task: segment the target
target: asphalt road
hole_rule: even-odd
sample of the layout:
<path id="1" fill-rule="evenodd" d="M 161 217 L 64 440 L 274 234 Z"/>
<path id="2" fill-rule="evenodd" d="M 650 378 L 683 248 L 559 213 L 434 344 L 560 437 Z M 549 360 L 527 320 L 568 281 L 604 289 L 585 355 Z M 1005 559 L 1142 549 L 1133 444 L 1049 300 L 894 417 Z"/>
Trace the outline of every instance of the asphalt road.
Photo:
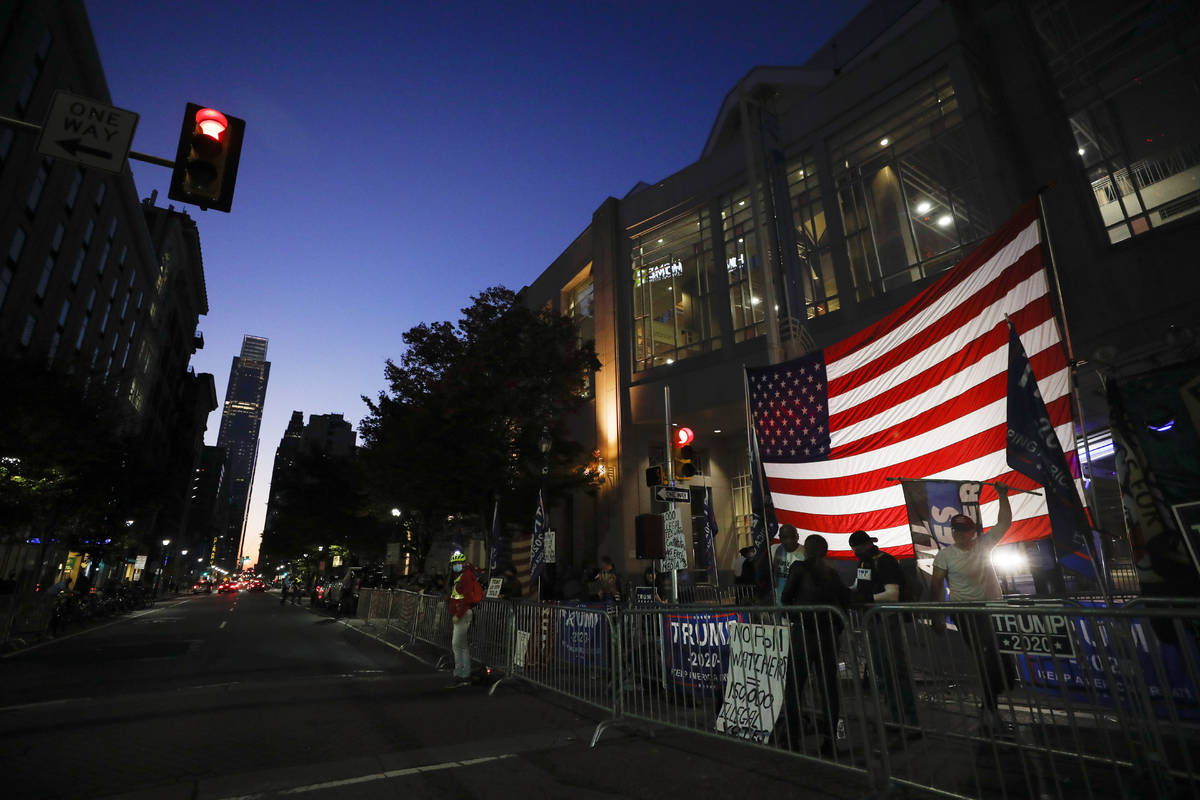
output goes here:
<path id="1" fill-rule="evenodd" d="M 506 683 L 491 697 L 481 688 L 447 689 L 448 676 L 340 622 L 298 606 L 279 604 L 278 594 L 186 595 L 0 659 L 0 784 L 4 797 L 111 797 L 204 800 L 288 797 L 313 798 L 570 798 L 858 798 L 866 791 L 839 772 L 738 745 L 667 731 L 607 730 L 596 747 L 588 747 L 598 717 L 556 695 Z"/>

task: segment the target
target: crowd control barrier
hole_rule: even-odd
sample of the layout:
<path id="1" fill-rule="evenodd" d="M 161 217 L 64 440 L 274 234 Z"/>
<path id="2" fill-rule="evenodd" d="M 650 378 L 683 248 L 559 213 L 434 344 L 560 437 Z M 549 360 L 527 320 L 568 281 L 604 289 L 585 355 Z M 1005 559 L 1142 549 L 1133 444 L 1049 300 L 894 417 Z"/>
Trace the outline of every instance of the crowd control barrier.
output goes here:
<path id="1" fill-rule="evenodd" d="M 627 607 L 486 600 L 475 608 L 471 631 L 471 658 L 497 669 L 506 680 L 524 681 L 601 710 L 592 743 L 613 723 L 662 726 L 776 751 L 789 757 L 819 761 L 861 778 L 880 792 L 910 790 L 948 798 L 1200 798 L 1200 610 L 1194 600 L 1135 601 L 1119 609 L 1070 603 L 896 604 L 853 609 L 716 605 Z M 372 597 L 365 613 L 373 625 L 382 620 L 387 637 L 403 647 L 420 642 L 449 654 L 450 626 L 446 597 L 396 591 Z"/>
<path id="2" fill-rule="evenodd" d="M 1010 797 L 1073 798 L 1200 797 L 1200 707 L 1197 693 L 1200 659 L 1195 636 L 1200 615 L 1196 609 L 1108 608 L 1060 604 L 1011 603 L 979 605 L 890 605 L 870 609 L 863 618 L 862 640 L 868 654 L 871 713 L 882 760 L 879 769 L 891 784 L 931 790 L 944 796 L 970 798 Z"/>

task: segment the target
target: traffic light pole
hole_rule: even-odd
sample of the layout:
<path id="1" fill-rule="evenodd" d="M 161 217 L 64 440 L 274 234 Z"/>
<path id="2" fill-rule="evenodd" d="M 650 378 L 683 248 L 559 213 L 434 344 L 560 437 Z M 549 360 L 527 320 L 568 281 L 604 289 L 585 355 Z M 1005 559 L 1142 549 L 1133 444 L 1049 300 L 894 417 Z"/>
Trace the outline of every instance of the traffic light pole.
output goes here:
<path id="1" fill-rule="evenodd" d="M 671 418 L 670 390 L 668 385 L 664 385 L 664 401 L 665 435 L 667 470 L 668 485 L 674 487 L 675 483 L 674 470 L 674 460 L 672 450 L 673 440 Z M 671 603 L 678 603 L 678 573 L 676 569 L 671 569 Z"/>

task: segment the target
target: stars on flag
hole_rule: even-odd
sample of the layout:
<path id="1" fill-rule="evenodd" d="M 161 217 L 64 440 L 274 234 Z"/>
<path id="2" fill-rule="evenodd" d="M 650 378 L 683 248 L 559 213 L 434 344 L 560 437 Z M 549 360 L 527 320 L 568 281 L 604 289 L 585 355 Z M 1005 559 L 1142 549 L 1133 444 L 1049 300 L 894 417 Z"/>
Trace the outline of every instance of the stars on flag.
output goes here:
<path id="1" fill-rule="evenodd" d="M 749 375 L 751 400 L 755 425 L 760 434 L 759 446 L 764 460 L 796 462 L 819 460 L 829 457 L 830 443 L 825 366 L 821 354 L 817 353 L 799 362 L 790 362 L 786 368 L 776 369 L 769 367 L 754 371 Z"/>

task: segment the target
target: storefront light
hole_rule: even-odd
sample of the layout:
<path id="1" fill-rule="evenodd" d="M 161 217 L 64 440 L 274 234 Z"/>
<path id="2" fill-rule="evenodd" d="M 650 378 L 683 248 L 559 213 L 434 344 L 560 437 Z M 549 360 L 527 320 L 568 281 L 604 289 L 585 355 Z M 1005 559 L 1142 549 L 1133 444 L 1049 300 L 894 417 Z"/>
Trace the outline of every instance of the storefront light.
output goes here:
<path id="1" fill-rule="evenodd" d="M 922 201 L 917 205 L 916 209 L 919 214 L 924 214 L 930 211 L 932 207 L 931 203 L 928 201 Z"/>

